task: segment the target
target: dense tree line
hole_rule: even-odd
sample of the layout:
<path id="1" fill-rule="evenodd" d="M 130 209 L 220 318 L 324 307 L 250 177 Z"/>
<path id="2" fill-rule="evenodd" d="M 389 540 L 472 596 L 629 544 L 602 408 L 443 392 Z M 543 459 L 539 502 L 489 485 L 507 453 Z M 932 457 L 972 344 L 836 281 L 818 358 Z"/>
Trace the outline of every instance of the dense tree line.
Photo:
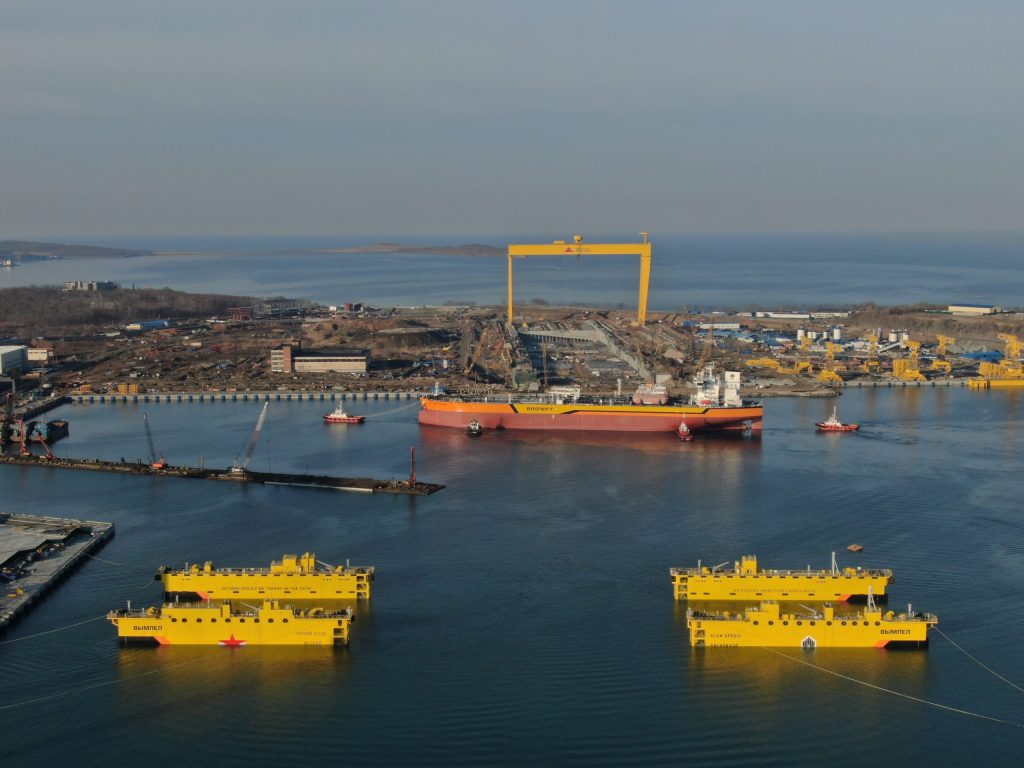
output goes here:
<path id="1" fill-rule="evenodd" d="M 37 329 L 60 328 L 87 325 L 123 325 L 128 323 L 156 319 L 177 319 L 224 315 L 230 307 L 252 305 L 254 298 L 211 294 L 193 294 L 167 289 L 117 289 L 105 291 L 64 291 L 59 288 L 31 286 L 0 289 L 0 325 Z"/>

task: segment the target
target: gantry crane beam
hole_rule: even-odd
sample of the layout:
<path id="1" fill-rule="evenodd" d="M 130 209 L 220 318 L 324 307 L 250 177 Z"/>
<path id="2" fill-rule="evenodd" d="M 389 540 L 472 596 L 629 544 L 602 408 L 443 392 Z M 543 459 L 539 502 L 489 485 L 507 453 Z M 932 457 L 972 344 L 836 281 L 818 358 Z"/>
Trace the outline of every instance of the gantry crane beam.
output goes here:
<path id="1" fill-rule="evenodd" d="M 507 318 L 510 325 L 513 321 L 513 261 L 517 258 L 526 258 L 532 256 L 573 256 L 631 255 L 640 256 L 639 301 L 637 319 L 637 324 L 641 326 L 646 323 L 647 304 L 649 289 L 652 248 L 647 232 L 641 232 L 642 242 L 627 244 L 584 243 L 581 235 L 575 235 L 571 243 L 559 239 L 550 244 L 509 244 L 508 249 L 508 309 Z"/>

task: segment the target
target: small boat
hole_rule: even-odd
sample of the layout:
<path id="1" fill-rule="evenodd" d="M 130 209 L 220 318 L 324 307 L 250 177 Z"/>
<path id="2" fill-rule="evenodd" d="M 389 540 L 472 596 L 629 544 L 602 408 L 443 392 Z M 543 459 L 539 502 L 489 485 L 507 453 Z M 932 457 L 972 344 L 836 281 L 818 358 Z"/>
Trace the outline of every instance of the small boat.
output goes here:
<path id="1" fill-rule="evenodd" d="M 481 436 L 483 430 L 481 425 L 478 421 L 474 419 L 468 424 L 467 429 L 467 433 L 472 437 L 477 437 Z"/>
<path id="2" fill-rule="evenodd" d="M 863 551 L 864 547 L 862 545 L 854 543 L 856 544 L 851 544 L 847 546 L 847 550 L 854 552 L 859 552 Z"/>
<path id="3" fill-rule="evenodd" d="M 847 432 L 859 430 L 859 424 L 853 423 L 844 423 L 839 420 L 837 416 L 837 410 L 835 407 L 832 414 L 827 420 L 820 422 L 816 422 L 816 426 L 819 431 L 834 432 Z"/>
<path id="4" fill-rule="evenodd" d="M 677 431 L 677 435 L 680 440 L 685 441 L 693 441 L 693 435 L 687 426 L 685 421 L 682 421 L 679 426 Z"/>
<path id="5" fill-rule="evenodd" d="M 363 423 L 365 417 L 352 415 L 347 414 L 343 405 L 339 403 L 335 411 L 324 415 L 323 418 L 324 423 L 333 423 L 356 424 Z"/>

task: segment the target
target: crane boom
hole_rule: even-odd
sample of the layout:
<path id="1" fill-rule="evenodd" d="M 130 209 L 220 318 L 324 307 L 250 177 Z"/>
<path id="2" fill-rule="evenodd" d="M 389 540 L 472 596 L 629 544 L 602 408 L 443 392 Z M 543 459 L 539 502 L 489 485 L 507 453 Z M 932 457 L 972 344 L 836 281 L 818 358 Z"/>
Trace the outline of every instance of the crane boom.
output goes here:
<path id="1" fill-rule="evenodd" d="M 147 414 L 143 413 L 145 429 L 148 445 L 149 455 L 151 464 L 156 462 L 157 459 L 153 440 Z"/>
<path id="2" fill-rule="evenodd" d="M 244 459 L 240 462 L 237 456 L 231 471 L 240 473 L 245 472 L 253 454 L 265 421 L 267 410 L 269 406 L 269 402 L 265 402 L 254 428 L 248 439 L 245 452 Z"/>
<path id="3" fill-rule="evenodd" d="M 168 464 L 162 455 L 158 457 L 155 448 L 150 425 L 147 414 L 143 412 L 143 416 L 148 446 L 150 461 L 150 467 L 156 469 L 164 469 Z"/>

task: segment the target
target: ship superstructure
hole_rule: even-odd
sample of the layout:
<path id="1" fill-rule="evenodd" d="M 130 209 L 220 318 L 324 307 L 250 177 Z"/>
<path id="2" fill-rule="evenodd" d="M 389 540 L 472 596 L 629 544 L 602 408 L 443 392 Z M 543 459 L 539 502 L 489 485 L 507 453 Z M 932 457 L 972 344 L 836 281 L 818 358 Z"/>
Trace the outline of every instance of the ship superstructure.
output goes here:
<path id="1" fill-rule="evenodd" d="M 675 598 L 679 600 L 743 600 L 756 601 L 764 599 L 843 602 L 866 599 L 870 593 L 878 600 L 886 599 L 886 588 L 895 580 L 891 569 L 838 568 L 833 552 L 831 567 L 826 569 L 784 570 L 759 568 L 756 555 L 745 555 L 729 569 L 722 568 L 726 563 L 711 567 L 700 565 L 694 568 L 670 568 Z"/>
<path id="2" fill-rule="evenodd" d="M 301 556 L 285 554 L 280 561 L 273 561 L 269 568 L 215 568 L 209 560 L 201 566 L 193 564 L 177 571 L 161 565 L 154 577 L 162 582 L 166 600 L 227 600 L 241 598 L 254 600 L 267 599 L 369 599 L 374 573 L 373 566 L 326 565 L 319 563 L 313 553 L 305 553 Z"/>

